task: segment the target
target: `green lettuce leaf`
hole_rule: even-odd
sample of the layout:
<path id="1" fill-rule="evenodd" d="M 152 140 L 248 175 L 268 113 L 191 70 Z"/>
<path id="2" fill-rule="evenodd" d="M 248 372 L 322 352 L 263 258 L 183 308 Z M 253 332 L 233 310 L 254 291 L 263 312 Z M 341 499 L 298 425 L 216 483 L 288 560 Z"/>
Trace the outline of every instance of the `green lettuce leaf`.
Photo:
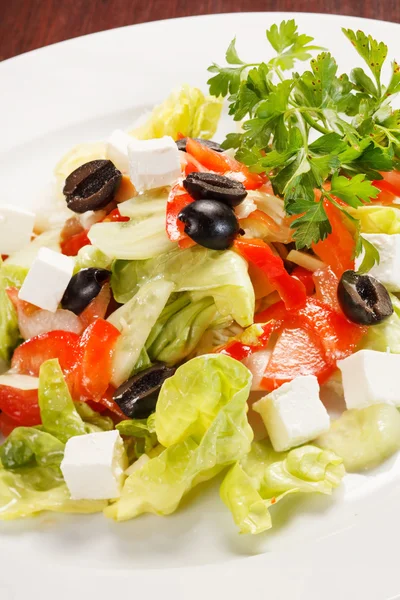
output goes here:
<path id="1" fill-rule="evenodd" d="M 119 204 L 119 211 L 122 216 L 125 216 L 137 222 L 149 217 L 162 216 L 165 218 L 166 208 L 169 192 L 169 188 L 158 188 L 146 191 L 135 197 Z"/>
<path id="2" fill-rule="evenodd" d="M 229 357 L 221 354 L 211 354 L 197 357 L 180 366 L 172 377 L 168 378 L 164 383 L 157 404 L 155 422 L 158 440 L 163 446 L 168 447 L 191 437 L 197 441 L 201 440 L 222 408 L 233 398 L 239 396 L 241 403 L 245 402 L 249 393 L 252 377 L 250 372 L 245 366 Z"/>
<path id="3" fill-rule="evenodd" d="M 0 457 L 2 465 L 7 469 L 15 469 L 19 467 L 36 465 L 45 467 L 50 466 L 60 466 L 64 453 L 64 445 L 59 439 L 48 433 L 32 427 L 18 427 L 12 431 L 4 443 L 0 448 Z"/>
<path id="4" fill-rule="evenodd" d="M 165 214 L 150 217 L 139 221 L 131 220 L 127 222 L 108 222 L 98 223 L 92 226 L 88 234 L 89 239 L 92 244 L 105 255 L 114 259 L 137 260 L 151 259 L 169 251 L 176 246 L 168 237 L 165 228 Z"/>
<path id="5" fill-rule="evenodd" d="M 20 287 L 26 274 L 25 270 L 3 263 L 0 256 L 0 362 L 5 369 L 11 358 L 12 353 L 20 340 L 17 313 L 13 305 L 6 292 L 7 287 Z"/>
<path id="6" fill-rule="evenodd" d="M 155 415 L 154 413 L 146 419 L 134 419 L 122 421 L 115 427 L 124 437 L 131 437 L 135 438 L 134 447 L 134 458 L 138 459 L 144 454 L 149 454 L 151 451 L 158 443 L 155 427 Z"/>
<path id="7" fill-rule="evenodd" d="M 253 321 L 255 299 L 253 287 L 248 273 L 246 261 L 236 253 L 229 250 L 222 252 L 197 246 L 186 250 L 176 249 L 150 260 L 140 261 L 116 261 L 113 266 L 113 272 L 111 283 L 116 300 L 123 303 L 128 301 L 137 291 L 142 284 L 153 279 L 162 277 L 175 283 L 175 292 L 189 291 L 193 300 L 199 300 L 205 297 L 212 297 L 221 316 L 235 320 L 243 327 L 250 325 Z"/>
<path id="8" fill-rule="evenodd" d="M 309 445 L 293 449 L 285 453 L 275 453 L 268 441 L 253 442 L 251 451 L 230 469 L 221 486 L 220 492 L 221 498 L 225 504 L 231 511 L 235 522 L 241 533 L 259 534 L 273 526 L 268 508 L 288 494 L 301 492 L 306 493 L 313 493 L 331 494 L 333 489 L 339 485 L 344 474 L 343 461 L 333 452 Z"/>
<path id="9" fill-rule="evenodd" d="M 384 352 L 389 351 L 392 353 L 400 353 L 400 301 L 395 295 L 390 294 L 394 310 L 394 313 L 388 318 L 379 324 L 372 327 L 369 327 L 366 335 L 363 339 L 363 348 Z"/>
<path id="10" fill-rule="evenodd" d="M 64 443 L 71 437 L 77 435 L 82 435 L 86 433 L 85 425 L 78 413 L 73 402 L 58 361 L 58 359 L 51 359 L 43 363 L 40 368 L 38 396 L 42 422 L 44 430 L 53 435 Z"/>
<path id="11" fill-rule="evenodd" d="M 174 365 L 181 361 L 193 351 L 200 339 L 215 317 L 216 309 L 214 302 L 212 298 L 203 298 L 203 299 L 193 302 L 171 317 L 166 323 L 157 337 L 149 347 L 147 351 L 151 360 L 163 362 L 169 365 Z"/>
<path id="12" fill-rule="evenodd" d="M 67 513 L 93 513 L 102 511 L 108 503 L 101 501 L 71 500 L 67 487 L 63 480 L 60 470 L 56 467 L 44 467 L 37 466 L 32 468 L 24 467 L 14 471 L 6 470 L 0 467 L 0 520 L 7 520 L 29 516 L 42 511 L 51 511 Z"/>
<path id="13" fill-rule="evenodd" d="M 141 126 L 129 133 L 140 139 L 148 139 L 159 138 L 167 135 L 176 140 L 179 134 L 191 137 L 211 138 L 216 132 L 222 108 L 222 100 L 210 96 L 206 96 L 197 88 L 184 85 L 179 89 L 172 92 L 162 104 L 154 108 L 148 120 Z"/>
<path id="14" fill-rule="evenodd" d="M 113 421 L 110 417 L 104 416 L 100 414 L 94 410 L 85 402 L 74 402 L 75 408 L 78 414 L 85 423 L 85 429 L 86 433 L 92 433 L 100 431 L 108 431 L 114 429 L 114 425 Z"/>
<path id="15" fill-rule="evenodd" d="M 94 267 L 99 268 L 110 269 L 112 261 L 113 260 L 106 255 L 97 248 L 92 245 L 87 245 L 80 249 L 75 259 L 74 274 L 85 268 L 89 268 Z"/>
<path id="16" fill-rule="evenodd" d="M 167 431 L 165 442 L 172 443 L 157 456 L 151 459 L 127 478 L 120 499 L 104 511 L 106 515 L 117 520 L 126 520 L 147 512 L 166 515 L 175 511 L 184 495 L 198 484 L 215 476 L 226 466 L 242 458 L 249 450 L 253 435 L 246 416 L 248 396 L 251 382 L 251 374 L 242 364 L 229 357 L 221 355 L 214 355 L 194 359 L 183 365 L 162 387 L 156 410 L 156 431 L 158 437 Z M 180 410 L 187 414 L 176 422 L 176 435 L 172 434 L 172 421 L 167 427 L 167 422 L 175 419 Z M 216 385 L 208 389 L 201 383 L 199 375 Z M 197 390 L 196 394 L 192 390 L 186 407 L 184 393 L 186 389 Z M 165 385 L 175 378 L 174 385 Z M 195 420 L 198 416 L 200 424 L 196 425 Z M 212 389 L 212 401 L 208 396 Z M 175 444 L 175 439 L 181 440 Z"/>
<path id="17" fill-rule="evenodd" d="M 352 472 L 373 468 L 381 463 L 400 449 L 400 414 L 396 407 L 384 404 L 376 404 L 363 409 L 345 411 L 337 420 L 333 421 L 328 432 L 321 435 L 315 442 L 319 446 L 333 451 L 342 457 L 347 471 Z"/>
<path id="18" fill-rule="evenodd" d="M 29 269 L 36 257 L 41 247 L 46 247 L 51 249 L 56 252 L 61 252 L 60 243 L 60 237 L 61 229 L 52 229 L 39 235 L 27 245 L 9 256 L 5 261 L 6 266 L 12 265 L 22 267 L 25 269 Z"/>
<path id="19" fill-rule="evenodd" d="M 361 233 L 375 233 L 396 234 L 400 234 L 400 210 L 393 207 L 371 206 L 362 206 L 353 211 L 353 214 L 360 222 Z"/>
<path id="20" fill-rule="evenodd" d="M 134 370 L 142 350 L 152 329 L 163 310 L 174 287 L 173 283 L 160 279 L 155 279 L 142 286 L 131 300 L 111 314 L 108 319 L 121 333 L 115 347 L 113 362 L 113 369 L 112 384 L 117 387 L 127 380 Z"/>

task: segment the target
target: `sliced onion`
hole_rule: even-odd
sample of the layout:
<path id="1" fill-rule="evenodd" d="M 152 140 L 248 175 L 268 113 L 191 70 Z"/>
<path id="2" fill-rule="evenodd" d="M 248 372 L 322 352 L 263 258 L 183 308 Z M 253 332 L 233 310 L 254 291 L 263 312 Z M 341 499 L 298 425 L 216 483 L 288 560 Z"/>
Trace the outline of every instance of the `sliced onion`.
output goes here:
<path id="1" fill-rule="evenodd" d="M 271 356 L 271 350 L 265 349 L 257 352 L 249 356 L 241 362 L 250 370 L 253 376 L 251 391 L 262 391 L 261 382 L 264 376 L 269 360 Z"/>

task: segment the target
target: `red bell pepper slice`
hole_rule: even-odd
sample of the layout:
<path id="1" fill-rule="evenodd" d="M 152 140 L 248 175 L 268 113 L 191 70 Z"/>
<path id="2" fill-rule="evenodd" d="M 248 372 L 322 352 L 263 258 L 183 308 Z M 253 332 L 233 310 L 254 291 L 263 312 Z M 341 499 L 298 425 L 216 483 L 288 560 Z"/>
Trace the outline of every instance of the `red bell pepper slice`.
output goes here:
<path id="1" fill-rule="evenodd" d="M 324 200 L 324 207 L 330 222 L 333 231 L 324 239 L 311 246 L 314 251 L 321 260 L 331 267 L 335 274 L 340 277 L 345 270 L 354 269 L 355 239 L 351 232 L 347 228 L 344 223 L 342 212 L 328 201 Z"/>
<path id="2" fill-rule="evenodd" d="M 199 163 L 207 169 L 214 172 L 228 175 L 242 182 L 248 191 L 260 188 L 267 180 L 264 176 L 251 172 L 245 165 L 223 152 L 217 152 L 193 139 L 188 138 L 186 144 L 186 152 L 193 156 Z"/>
<path id="3" fill-rule="evenodd" d="M 50 359 L 57 358 L 64 373 L 67 374 L 74 368 L 78 355 L 78 345 L 80 336 L 76 333 L 61 331 L 53 331 L 33 337 L 22 344 L 15 350 L 10 366 L 19 373 L 36 376 L 39 376 L 39 372 L 41 364 Z"/>
<path id="4" fill-rule="evenodd" d="M 166 228 L 167 234 L 170 240 L 178 243 L 181 248 L 187 248 L 196 244 L 184 231 L 184 223 L 178 220 L 179 213 L 188 205 L 193 202 L 193 198 L 188 194 L 180 184 L 176 184 L 171 190 L 168 199 L 166 213 Z"/>
<path id="5" fill-rule="evenodd" d="M 19 425 L 28 426 L 33 426 L 41 423 L 41 417 L 38 402 L 38 389 L 26 390 L 18 389 L 10 386 L 0 385 L 0 410 Z"/>
<path id="6" fill-rule="evenodd" d="M 81 248 L 88 245 L 92 245 L 90 241 L 87 234 L 89 230 L 85 230 L 80 233 L 74 235 L 66 240 L 61 242 L 61 250 L 63 255 L 70 256 L 76 256 Z"/>
<path id="7" fill-rule="evenodd" d="M 288 309 L 297 309 L 305 305 L 306 297 L 306 290 L 303 283 L 300 280 L 290 276 L 286 270 L 283 262 L 281 258 L 275 255 L 267 244 L 261 240 L 257 239 L 243 239 L 235 239 L 234 247 L 247 261 L 253 263 L 263 271 L 280 295 Z"/>
<path id="8" fill-rule="evenodd" d="M 292 277 L 295 277 L 300 280 L 303 284 L 306 290 L 308 296 L 314 294 L 315 286 L 313 278 L 313 273 L 304 268 L 300 266 L 296 266 L 291 273 Z"/>
<path id="9" fill-rule="evenodd" d="M 9 434 L 16 428 L 22 425 L 16 421 L 3 412 L 4 413 L 0 413 L 0 432 L 4 437 L 8 437 Z"/>

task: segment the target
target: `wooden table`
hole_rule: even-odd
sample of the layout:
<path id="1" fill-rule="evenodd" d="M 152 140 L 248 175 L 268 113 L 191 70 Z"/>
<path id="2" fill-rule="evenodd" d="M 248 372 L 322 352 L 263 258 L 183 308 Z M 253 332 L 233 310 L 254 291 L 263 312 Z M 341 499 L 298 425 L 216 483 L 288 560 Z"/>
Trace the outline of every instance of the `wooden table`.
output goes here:
<path id="1" fill-rule="evenodd" d="M 78 36 L 120 26 L 167 18 L 214 13 L 252 11 L 300 11 L 343 14 L 387 20 L 400 23 L 400 0 L 0 0 L 0 60 L 43 46 Z"/>

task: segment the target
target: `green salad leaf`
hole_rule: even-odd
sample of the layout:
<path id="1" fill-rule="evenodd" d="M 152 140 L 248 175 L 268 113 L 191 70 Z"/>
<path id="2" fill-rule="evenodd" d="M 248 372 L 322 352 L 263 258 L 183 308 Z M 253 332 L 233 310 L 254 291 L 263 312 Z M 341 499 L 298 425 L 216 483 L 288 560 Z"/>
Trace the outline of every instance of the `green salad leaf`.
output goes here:
<path id="1" fill-rule="evenodd" d="M 116 344 L 113 359 L 113 369 L 112 384 L 117 387 L 127 380 L 134 370 L 149 335 L 152 329 L 163 310 L 174 288 L 174 284 L 161 278 L 149 281 L 140 287 L 135 295 L 125 304 L 110 315 L 108 321 L 122 333 Z"/>
<path id="2" fill-rule="evenodd" d="M 26 467 L 11 471 L 0 468 L 0 520 L 7 520 L 30 516 L 43 511 L 51 511 L 65 513 L 78 513 L 85 514 L 100 512 L 104 509 L 107 503 L 103 501 L 71 500 L 69 492 L 58 467 L 49 467 L 37 466 L 32 468 Z"/>
<path id="3" fill-rule="evenodd" d="M 184 495 L 199 483 L 215 476 L 226 466 L 243 457 L 249 450 L 253 435 L 246 416 L 247 407 L 246 403 L 251 383 L 251 374 L 242 364 L 229 357 L 221 355 L 210 355 L 194 359 L 183 365 L 163 384 L 156 409 L 156 431 L 158 438 L 166 444 L 171 444 L 157 456 L 151 459 L 127 478 L 120 499 L 104 511 L 106 515 L 117 520 L 126 520 L 147 512 L 165 515 L 175 511 Z M 199 370 L 208 381 L 216 384 L 210 401 L 209 394 L 211 388 L 207 389 L 199 380 Z M 197 394 L 193 391 L 187 404 L 182 389 L 197 389 Z M 183 416 L 177 419 L 180 409 Z M 199 424 L 194 422 L 198 416 Z"/>
<path id="4" fill-rule="evenodd" d="M 114 424 L 111 418 L 100 414 L 93 409 L 85 402 L 81 402 L 77 401 L 73 403 L 78 414 L 85 423 L 85 429 L 86 433 L 92 433 L 100 431 L 108 431 L 114 429 Z"/>
<path id="5" fill-rule="evenodd" d="M 116 427 L 122 436 L 135 438 L 134 452 L 135 458 L 139 458 L 144 454 L 148 454 L 158 443 L 155 427 L 155 415 L 154 413 L 146 419 L 134 419 L 121 421 Z"/>
<path id="6" fill-rule="evenodd" d="M 363 206 L 358 208 L 352 213 L 355 218 L 359 220 L 361 233 L 383 233 L 391 235 L 400 233 L 400 209 L 392 207 L 388 207 L 373 205 L 375 206 Z"/>
<path id="7" fill-rule="evenodd" d="M 352 472 L 365 470 L 377 466 L 400 449 L 400 414 L 396 407 L 384 404 L 376 404 L 363 409 L 355 410 L 346 410 L 337 420 L 333 421 L 329 430 L 318 438 L 315 442 L 320 447 L 331 450 L 341 456 L 347 471 Z"/>
<path id="8" fill-rule="evenodd" d="M 12 265 L 21 267 L 27 270 L 29 269 L 36 257 L 41 247 L 45 247 L 57 252 L 61 252 L 60 243 L 60 237 L 61 229 L 51 229 L 39 235 L 35 238 L 27 245 L 9 256 L 5 261 L 6 266 Z"/>
<path id="9" fill-rule="evenodd" d="M 74 274 L 78 273 L 82 269 L 95 267 L 98 268 L 110 269 L 112 263 L 112 259 L 106 255 L 93 245 L 88 245 L 81 248 L 78 253 L 75 259 Z"/>
<path id="10" fill-rule="evenodd" d="M 20 339 L 17 314 L 11 301 L 6 292 L 7 287 L 15 286 L 20 287 L 25 275 L 25 271 L 21 271 L 19 267 L 7 266 L 2 261 L 0 256 L 0 362 L 5 368 L 10 360 L 13 351 L 17 345 Z"/>
<path id="11" fill-rule="evenodd" d="M 38 397 L 43 429 L 65 443 L 71 437 L 77 435 L 82 435 L 86 433 L 85 425 L 76 408 L 72 400 L 70 393 L 59 364 L 58 359 L 50 359 L 43 363 L 40 368 Z"/>
<path id="12" fill-rule="evenodd" d="M 236 253 L 229 250 L 222 252 L 197 246 L 185 250 L 177 249 L 159 256 L 153 259 L 140 261 L 116 261 L 113 266 L 111 284 L 115 298 L 119 302 L 127 302 L 138 290 L 144 283 L 156 278 L 164 278 L 175 283 L 175 292 L 190 291 L 193 299 L 198 300 L 205 297 L 213 297 L 218 311 L 222 316 L 235 320 L 242 326 L 249 326 L 253 321 L 255 300 L 253 287 L 248 273 L 246 261 Z"/>
<path id="13" fill-rule="evenodd" d="M 363 339 L 362 347 L 368 349 L 383 352 L 400 353 L 400 300 L 394 294 L 390 294 L 390 296 L 394 310 L 392 315 L 380 323 L 373 327 L 369 327 L 366 335 Z"/>
<path id="14" fill-rule="evenodd" d="M 232 513 L 235 522 L 241 533 L 258 534 L 272 527 L 272 523 L 269 508 L 288 494 L 297 493 L 314 493 L 331 494 L 333 489 L 339 485 L 344 474 L 343 461 L 333 452 L 308 445 L 293 449 L 285 453 L 276 453 L 268 441 L 253 442 L 251 452 L 246 455 L 230 469 L 221 486 L 220 492 L 221 498 Z"/>
<path id="15" fill-rule="evenodd" d="M 144 124 L 130 132 L 135 137 L 142 139 L 148 139 L 159 138 L 167 135 L 177 139 L 179 135 L 209 139 L 215 134 L 221 113 L 223 102 L 211 96 L 206 96 L 197 88 L 184 85 L 180 89 L 173 91 L 164 102 L 154 108 L 150 116 Z"/>
<path id="16" fill-rule="evenodd" d="M 19 467 L 36 465 L 45 467 L 50 466 L 60 466 L 64 453 L 64 443 L 52 435 L 33 427 L 16 427 L 10 434 L 4 443 L 0 448 L 0 459 L 4 468 L 9 469 L 15 469 Z"/>

